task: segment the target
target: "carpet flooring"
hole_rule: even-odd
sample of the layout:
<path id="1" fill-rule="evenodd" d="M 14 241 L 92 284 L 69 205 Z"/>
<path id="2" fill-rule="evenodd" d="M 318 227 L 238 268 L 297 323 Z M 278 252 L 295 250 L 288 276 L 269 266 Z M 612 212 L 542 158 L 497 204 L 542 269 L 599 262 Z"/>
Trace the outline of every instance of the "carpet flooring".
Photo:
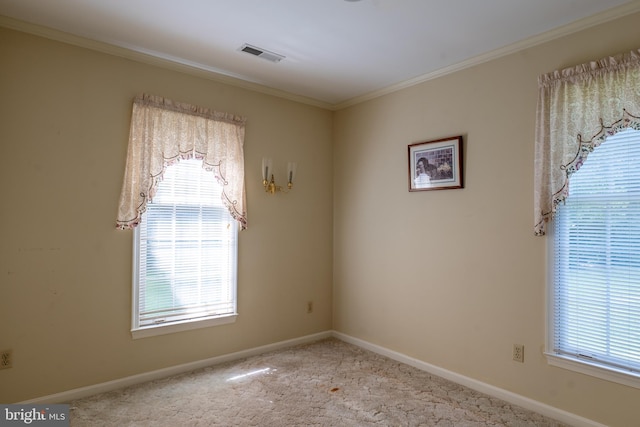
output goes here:
<path id="1" fill-rule="evenodd" d="M 411 426 L 466 427 L 504 426 L 523 427 L 561 427 L 558 422 L 435 376 L 428 373 L 336 339 L 328 339 L 226 363 L 171 377 L 92 396 L 71 402 L 70 426 L 74 427 L 89 426 L 152 426 L 156 427 L 247 426 L 281 427 L 288 426 Z"/>

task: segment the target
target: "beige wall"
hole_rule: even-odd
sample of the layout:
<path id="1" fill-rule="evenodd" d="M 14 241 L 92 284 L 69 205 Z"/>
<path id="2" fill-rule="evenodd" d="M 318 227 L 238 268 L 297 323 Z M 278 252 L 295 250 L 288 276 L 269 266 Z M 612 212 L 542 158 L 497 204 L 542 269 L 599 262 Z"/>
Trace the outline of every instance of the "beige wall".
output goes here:
<path id="1" fill-rule="evenodd" d="M 332 177 L 331 112 L 279 98 L 0 28 L 0 142 L 3 161 L 0 170 L 0 350 L 14 349 L 14 368 L 0 371 L 0 402 L 15 402 L 324 331 L 331 329 L 332 240 Z M 136 340 L 130 337 L 132 232 L 115 230 L 116 209 L 123 176 L 132 98 L 142 91 L 247 117 L 245 156 L 249 229 L 239 235 L 239 316 L 235 324 Z M 261 158 L 267 154 L 273 158 L 277 179 L 283 180 L 288 160 L 298 161 L 298 180 L 291 194 L 265 195 L 261 183 Z M 314 313 L 306 314 L 308 300 L 314 301 Z"/>
<path id="2" fill-rule="evenodd" d="M 607 424 L 621 426 L 638 425 L 640 418 L 640 391 L 549 366 L 542 354 L 545 332 L 545 238 L 534 237 L 532 191 L 537 75 L 640 47 L 640 15 L 636 14 L 527 50 L 341 110 L 334 116 L 334 329 L 344 333 L 550 405 Z M 409 193 L 407 189 L 407 144 L 463 134 L 465 142 L 465 189 Z M 525 344 L 525 364 L 511 361 L 513 343 Z"/>

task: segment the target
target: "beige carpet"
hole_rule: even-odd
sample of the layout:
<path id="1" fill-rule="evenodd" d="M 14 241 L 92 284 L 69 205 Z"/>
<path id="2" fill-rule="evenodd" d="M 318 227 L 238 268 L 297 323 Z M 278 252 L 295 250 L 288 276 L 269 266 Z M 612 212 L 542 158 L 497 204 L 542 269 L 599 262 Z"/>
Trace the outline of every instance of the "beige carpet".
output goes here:
<path id="1" fill-rule="evenodd" d="M 210 426 L 452 426 L 458 427 L 477 426 L 561 426 L 558 422 L 466 388 L 409 366 L 335 339 L 330 339 L 198 370 L 193 372 L 101 394 L 71 402 L 71 426 L 166 426 L 177 427 Z"/>

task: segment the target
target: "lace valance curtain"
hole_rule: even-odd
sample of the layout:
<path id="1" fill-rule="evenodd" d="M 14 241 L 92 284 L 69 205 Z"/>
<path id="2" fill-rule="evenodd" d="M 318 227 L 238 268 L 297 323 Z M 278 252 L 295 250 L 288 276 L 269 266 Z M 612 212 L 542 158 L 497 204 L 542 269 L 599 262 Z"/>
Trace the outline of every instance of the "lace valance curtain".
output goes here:
<path id="1" fill-rule="evenodd" d="M 123 229 L 133 228 L 138 224 L 147 204 L 151 200 L 167 166 L 181 159 L 194 158 L 201 159 L 206 170 L 211 171 L 223 188 L 222 194 L 223 202 L 233 217 L 240 223 L 241 229 L 246 229 L 246 224 L 243 145 L 244 141 L 245 118 L 173 101 L 157 96 L 143 94 L 134 99 L 125 174 L 118 210 L 117 227 Z"/>
<path id="2" fill-rule="evenodd" d="M 586 160 L 588 155 L 608 136 L 630 127 L 640 130 L 640 49 L 631 52 L 543 75 L 538 78 L 539 86 L 535 148 L 534 205 L 534 231 L 536 235 L 544 235 L 546 224 L 556 211 L 556 206 L 569 196 L 569 178 Z"/>

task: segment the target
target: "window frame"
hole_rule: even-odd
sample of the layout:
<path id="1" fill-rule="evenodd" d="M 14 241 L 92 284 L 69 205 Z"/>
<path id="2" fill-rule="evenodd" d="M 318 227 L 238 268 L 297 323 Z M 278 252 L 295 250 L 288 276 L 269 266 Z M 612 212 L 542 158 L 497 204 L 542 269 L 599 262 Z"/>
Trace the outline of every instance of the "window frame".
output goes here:
<path id="1" fill-rule="evenodd" d="M 620 384 L 640 389 L 640 373 L 618 368 L 575 356 L 559 354 L 554 351 L 554 339 L 556 328 L 554 315 L 556 306 L 555 295 L 555 262 L 556 258 L 555 245 L 556 234 L 555 229 L 555 219 L 552 218 L 546 228 L 546 255 L 545 260 L 546 264 L 545 309 L 545 346 L 544 355 L 549 365 L 565 369 Z"/>
<path id="2" fill-rule="evenodd" d="M 230 219 L 235 236 L 230 247 L 233 264 L 231 283 L 233 294 L 233 313 L 229 313 L 218 315 L 205 316 L 194 319 L 181 320 L 149 325 L 139 325 L 140 313 L 139 309 L 140 293 L 139 272 L 140 274 L 140 240 L 141 226 L 135 227 L 132 242 L 133 250 L 132 289 L 131 333 L 133 339 L 136 339 L 179 332 L 234 323 L 238 315 L 237 310 L 237 284 L 239 228 L 237 222 L 232 217 Z M 226 208 L 220 199 L 220 208 L 226 211 Z M 211 179 L 215 179 L 212 174 Z M 143 215 L 147 215 L 146 211 Z"/>
<path id="3" fill-rule="evenodd" d="M 554 321 L 554 311 L 555 307 L 554 294 L 555 285 L 553 268 L 555 259 L 554 241 L 555 237 L 555 232 L 552 222 L 547 226 L 547 232 L 545 237 L 547 254 L 546 261 L 546 301 L 545 348 L 544 355 L 549 365 L 569 370 L 613 382 L 640 389 L 640 376 L 628 371 L 607 366 L 592 362 L 585 359 L 558 354 L 553 351 L 555 326 Z"/>

